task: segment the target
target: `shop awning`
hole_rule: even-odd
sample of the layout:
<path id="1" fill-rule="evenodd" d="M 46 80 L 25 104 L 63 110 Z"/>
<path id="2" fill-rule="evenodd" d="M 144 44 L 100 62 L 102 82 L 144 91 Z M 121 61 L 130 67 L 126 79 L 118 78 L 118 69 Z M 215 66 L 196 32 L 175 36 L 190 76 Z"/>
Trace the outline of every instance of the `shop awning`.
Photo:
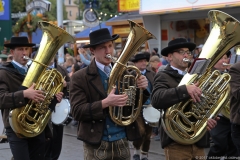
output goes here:
<path id="1" fill-rule="evenodd" d="M 110 26 L 119 25 L 129 25 L 129 22 L 127 21 L 128 19 L 132 20 L 137 23 L 143 23 L 142 15 L 141 15 L 137 12 L 128 12 L 130 13 L 126 13 L 120 16 L 111 18 L 111 19 L 106 22 L 106 25 Z"/>
<path id="2" fill-rule="evenodd" d="M 42 37 L 42 30 L 38 28 L 35 32 L 32 32 L 32 43 L 39 44 L 40 44 Z M 28 34 L 25 32 L 21 32 L 20 31 L 19 36 L 24 36 L 28 37 Z"/>

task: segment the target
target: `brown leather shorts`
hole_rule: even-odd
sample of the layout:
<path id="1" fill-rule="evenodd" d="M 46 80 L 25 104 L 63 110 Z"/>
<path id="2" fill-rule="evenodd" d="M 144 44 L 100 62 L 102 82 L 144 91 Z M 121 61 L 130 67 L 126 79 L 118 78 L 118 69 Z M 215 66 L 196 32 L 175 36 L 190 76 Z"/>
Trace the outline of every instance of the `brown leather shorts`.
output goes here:
<path id="1" fill-rule="evenodd" d="M 116 160 L 114 159 L 123 160 L 130 160 L 130 155 L 129 144 L 126 138 L 111 142 L 103 141 L 101 141 L 101 144 L 97 145 L 93 145 L 85 143 L 85 142 L 83 143 L 84 149 L 84 160 Z"/>

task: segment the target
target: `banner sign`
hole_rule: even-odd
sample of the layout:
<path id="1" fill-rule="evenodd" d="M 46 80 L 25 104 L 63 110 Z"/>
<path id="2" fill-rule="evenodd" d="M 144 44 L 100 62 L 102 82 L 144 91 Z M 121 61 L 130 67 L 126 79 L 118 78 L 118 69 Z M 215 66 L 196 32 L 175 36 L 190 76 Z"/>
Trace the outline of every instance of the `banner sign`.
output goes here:
<path id="1" fill-rule="evenodd" d="M 27 12 L 21 12 L 17 13 L 13 13 L 11 14 L 11 18 L 21 18 L 25 16 L 27 16 Z"/>
<path id="2" fill-rule="evenodd" d="M 29 13 L 30 12 L 34 9 L 38 9 L 40 8 L 46 11 L 50 11 L 51 9 L 51 2 L 44 0 L 37 0 L 30 2 L 26 7 L 26 11 Z"/>
<path id="3" fill-rule="evenodd" d="M 203 10 L 216 8 L 220 8 L 231 7 L 240 6 L 240 0 L 140 0 L 140 8 L 139 10 L 140 14 L 167 14 L 173 12 L 183 12 L 190 11 Z"/>
<path id="4" fill-rule="evenodd" d="M 0 0 L 0 20 L 10 20 L 10 8 L 9 5 L 10 7 L 9 0 Z"/>
<path id="5" fill-rule="evenodd" d="M 141 0 L 118 0 L 118 12 L 123 12 L 138 11 L 139 9 L 139 1 Z"/>

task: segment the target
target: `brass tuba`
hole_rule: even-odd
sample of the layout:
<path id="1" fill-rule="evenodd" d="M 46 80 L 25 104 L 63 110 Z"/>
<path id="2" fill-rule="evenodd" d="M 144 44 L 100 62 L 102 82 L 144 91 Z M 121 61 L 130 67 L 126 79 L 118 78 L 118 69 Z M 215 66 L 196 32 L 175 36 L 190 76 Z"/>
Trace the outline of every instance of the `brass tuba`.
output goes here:
<path id="1" fill-rule="evenodd" d="M 222 74 L 216 70 L 212 72 L 211 69 L 219 60 L 224 54 L 234 46 L 240 43 L 240 23 L 236 19 L 229 15 L 223 12 L 215 10 L 211 10 L 208 14 L 209 19 L 211 23 L 212 29 L 210 34 L 207 40 L 199 57 L 205 59 L 209 62 L 206 66 L 205 70 L 201 72 L 203 73 L 186 74 L 181 81 L 179 85 L 188 85 L 198 81 L 200 85 L 199 86 L 202 91 L 201 102 L 197 103 L 192 102 L 192 100 L 183 101 L 179 103 L 174 105 L 166 110 L 164 115 L 162 111 L 162 125 L 166 133 L 175 141 L 182 144 L 192 144 L 200 140 L 205 133 L 208 119 L 216 117 L 221 110 L 223 106 L 225 106 L 228 100 L 228 97 L 230 93 L 230 88 L 228 84 L 230 80 L 230 75 L 226 73 Z"/>
<path id="2" fill-rule="evenodd" d="M 142 106 L 142 90 L 140 90 L 140 92 L 139 97 L 136 97 L 136 80 L 141 74 L 137 67 L 133 66 L 126 66 L 126 64 L 132 56 L 142 44 L 146 41 L 150 39 L 156 39 L 155 36 L 141 26 L 134 22 L 130 20 L 128 20 L 130 25 L 130 33 L 129 33 L 127 41 L 120 56 L 114 65 L 110 73 L 108 86 L 109 86 L 108 90 L 108 94 L 110 93 L 114 85 L 117 84 L 117 90 L 119 94 L 124 94 L 125 92 L 128 96 L 127 104 L 123 107 L 121 107 L 109 106 L 109 111 L 111 119 L 117 124 L 122 126 L 126 126 L 130 124 L 135 121 L 139 114 L 141 110 Z M 128 74 L 126 75 L 122 75 L 128 70 L 135 70 L 137 74 L 136 77 L 132 75 Z M 135 100 L 139 101 L 138 102 L 138 105 L 139 106 L 135 107 Z M 130 114 L 126 113 L 125 110 L 130 110 Z M 130 84 L 131 81 L 133 85 Z"/>
<path id="3" fill-rule="evenodd" d="M 18 137 L 22 138 L 27 137 L 34 137 L 38 135 L 43 131 L 51 117 L 51 111 L 48 107 L 55 94 L 62 90 L 62 86 L 63 78 L 60 72 L 55 69 L 50 70 L 46 70 L 49 64 L 54 57 L 58 50 L 64 43 L 69 42 L 75 42 L 74 38 L 64 30 L 54 25 L 47 22 L 39 22 L 39 26 L 42 30 L 43 34 L 38 53 L 36 57 L 32 63 L 22 84 L 22 86 L 28 88 L 34 83 L 36 83 L 35 89 L 39 90 L 43 90 L 45 98 L 43 102 L 37 103 L 31 100 L 30 100 L 26 106 L 19 108 L 14 109 L 10 112 L 9 119 L 10 124 L 12 128 Z"/>

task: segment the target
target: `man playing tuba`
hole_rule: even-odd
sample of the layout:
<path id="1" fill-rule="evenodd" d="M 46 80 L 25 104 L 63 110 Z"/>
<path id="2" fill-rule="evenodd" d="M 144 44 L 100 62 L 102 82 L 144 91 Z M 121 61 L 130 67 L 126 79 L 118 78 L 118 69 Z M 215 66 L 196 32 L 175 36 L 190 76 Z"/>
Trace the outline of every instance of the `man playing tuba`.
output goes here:
<path id="1" fill-rule="evenodd" d="M 232 140 L 231 135 L 231 125 L 229 117 L 226 117 L 226 115 L 222 113 L 221 113 L 217 116 L 220 117 L 216 126 L 216 127 L 211 130 L 210 133 L 213 143 L 213 144 L 210 148 L 207 158 L 209 160 L 214 158 L 215 159 L 221 159 L 221 157 L 224 157 L 224 159 L 237 159 L 238 154 L 237 153 L 237 149 Z M 218 70 L 222 73 L 228 72 L 227 67 L 228 69 L 229 63 L 229 58 L 231 54 L 231 51 L 228 51 L 227 53 L 223 55 L 223 56 L 215 65 L 213 69 L 214 70 Z M 224 112 L 227 108 L 224 106 L 222 110 Z M 226 112 L 226 113 L 230 114 L 227 112 Z"/>
<path id="2" fill-rule="evenodd" d="M 161 51 L 161 55 L 168 57 L 170 65 L 166 66 L 164 70 L 157 73 L 154 79 L 154 84 L 152 94 L 151 96 L 152 104 L 156 109 L 161 109 L 164 111 L 171 106 L 180 102 L 191 98 L 195 102 L 200 101 L 201 91 L 202 90 L 198 87 L 198 83 L 195 84 L 178 86 L 179 83 L 183 77 L 188 66 L 188 62 L 183 59 L 189 59 L 192 51 L 197 46 L 193 43 L 189 42 L 184 38 L 176 38 L 168 43 L 168 46 Z M 205 159 L 204 147 L 209 146 L 209 139 L 205 136 L 200 140 L 196 143 L 191 145 L 183 145 L 176 142 L 172 140 L 164 130 L 161 124 L 160 131 L 160 135 L 162 148 L 164 148 L 166 159 L 171 160 L 197 159 L 197 158 Z M 207 129 L 209 130 L 215 126 L 217 122 L 213 119 L 209 119 L 207 123 Z"/>
<path id="3" fill-rule="evenodd" d="M 107 96 L 108 86 L 108 78 L 111 68 L 113 67 L 112 60 L 105 56 L 109 55 L 113 56 L 114 46 L 113 41 L 117 39 L 120 35 L 115 35 L 111 36 L 109 31 L 106 27 L 101 29 L 97 30 L 90 33 L 90 44 L 83 46 L 83 48 L 90 48 L 91 53 L 95 56 L 88 67 L 80 70 L 72 75 L 70 85 L 70 94 L 71 112 L 75 120 L 79 121 L 78 132 L 78 139 L 83 140 L 84 152 L 84 160 L 100 159 L 102 160 L 115 159 L 130 160 L 130 154 L 128 140 L 132 141 L 140 138 L 138 126 L 135 122 L 127 126 L 120 126 L 113 122 L 109 114 L 109 106 L 117 106 L 122 107 L 126 104 L 128 97 L 126 94 L 115 94 L 116 89 L 114 88 Z M 142 75 L 137 79 L 137 86 L 143 90 L 144 97 L 145 101 L 149 97 L 149 93 L 146 89 L 148 85 L 146 77 Z"/>
<path id="4" fill-rule="evenodd" d="M 42 102 L 44 99 L 43 91 L 34 89 L 35 83 L 29 88 L 25 90 L 19 90 L 27 72 L 27 61 L 23 56 L 29 56 L 30 52 L 30 48 L 36 44 L 29 43 L 27 37 L 12 37 L 10 43 L 3 45 L 6 47 L 10 48 L 10 54 L 14 56 L 12 62 L 8 62 L 0 67 L 0 89 L 1 87 L 0 94 L 0 106 L 2 111 L 3 117 L 4 126 L 6 129 L 6 133 L 14 160 L 28 160 L 32 159 L 37 160 L 43 160 L 44 158 L 45 146 L 44 148 L 45 142 L 45 131 L 36 136 L 31 138 L 19 138 L 12 128 L 9 123 L 9 112 L 14 109 L 23 107 L 27 104 L 29 100 L 36 102 Z M 55 95 L 57 99 L 60 102 L 62 98 L 62 91 Z"/>
<path id="5" fill-rule="evenodd" d="M 233 142 L 237 148 L 238 156 L 239 158 L 240 154 L 240 136 L 239 138 L 240 132 L 240 112 L 239 108 L 240 100 L 239 95 L 240 89 L 239 91 L 240 85 L 240 80 L 239 82 L 240 76 L 240 62 L 237 62 L 230 68 L 229 73 L 231 75 L 231 79 L 229 83 L 230 85 L 230 117 L 232 138 Z"/>

